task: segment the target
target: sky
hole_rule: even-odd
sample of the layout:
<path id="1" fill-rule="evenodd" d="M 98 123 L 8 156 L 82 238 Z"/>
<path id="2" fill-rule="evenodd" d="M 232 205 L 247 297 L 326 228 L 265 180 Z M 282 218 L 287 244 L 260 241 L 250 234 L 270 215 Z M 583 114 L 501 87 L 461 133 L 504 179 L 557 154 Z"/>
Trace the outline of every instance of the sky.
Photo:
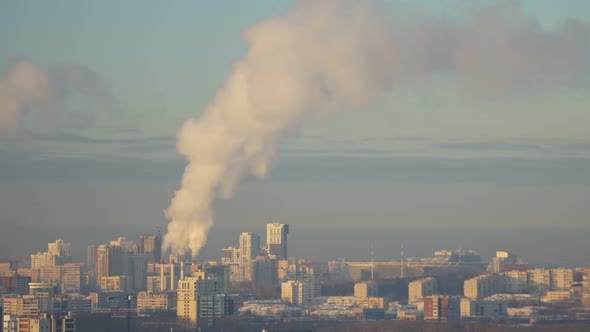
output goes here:
<path id="1" fill-rule="evenodd" d="M 247 178 L 231 199 L 215 202 L 216 227 L 249 229 L 273 221 L 287 222 L 295 227 L 442 227 L 578 227 L 587 228 L 590 214 L 590 86 L 589 77 L 590 3 L 584 0 L 476 1 L 383 1 L 378 3 L 395 34 L 400 32 L 399 49 L 411 48 L 415 31 L 436 27 L 475 32 L 470 49 L 460 51 L 470 58 L 467 67 L 447 68 L 446 53 L 426 52 L 430 67 L 442 63 L 443 70 L 413 69 L 414 61 L 400 62 L 404 77 L 393 81 L 391 88 L 360 105 L 347 105 L 313 114 L 280 148 L 274 168 L 265 179 Z M 234 66 L 249 50 L 242 33 L 262 19 L 286 13 L 293 4 L 289 1 L 179 1 L 171 3 L 152 1 L 15 1 L 4 4 L 0 14 L 0 82 L 7 82 L 12 69 L 23 63 L 21 70 L 44 74 L 27 76 L 37 84 L 18 118 L 0 118 L 7 132 L 0 132 L 0 225 L 55 226 L 152 226 L 165 224 L 164 212 L 179 185 L 185 161 L 175 148 L 176 133 L 186 119 L 199 118 Z M 485 28 L 486 17 L 478 14 L 491 8 L 508 20 L 506 31 Z M 501 36 L 515 37 L 526 52 L 521 54 L 509 47 L 503 54 Z M 431 45 L 449 45 L 444 33 L 431 41 Z"/>

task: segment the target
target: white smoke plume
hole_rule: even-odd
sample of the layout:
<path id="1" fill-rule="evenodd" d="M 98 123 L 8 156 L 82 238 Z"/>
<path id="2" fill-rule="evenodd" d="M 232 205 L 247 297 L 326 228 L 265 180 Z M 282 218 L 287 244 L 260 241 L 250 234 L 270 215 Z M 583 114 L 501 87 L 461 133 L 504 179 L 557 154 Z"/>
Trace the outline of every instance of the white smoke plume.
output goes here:
<path id="1" fill-rule="evenodd" d="M 48 97 L 48 79 L 46 71 L 28 61 L 20 60 L 15 62 L 0 75 L 0 133 L 6 133 L 11 134 L 15 133 L 24 114 L 30 104 L 37 100 L 43 99 Z"/>
<path id="2" fill-rule="evenodd" d="M 80 128 L 85 126 L 92 121 L 92 114 L 87 110 L 97 106 L 101 109 L 113 109 L 114 99 L 109 90 L 102 82 L 96 73 L 82 66 L 64 65 L 54 65 L 42 67 L 26 59 L 17 59 L 8 65 L 0 74 L 0 137 L 15 137 L 23 127 L 25 118 L 32 118 L 41 123 L 41 127 L 50 128 L 60 122 Z M 66 102 L 73 97 L 81 97 L 84 102 L 84 110 L 76 112 L 67 112 Z"/>
<path id="3" fill-rule="evenodd" d="M 391 85 L 407 79 L 427 77 L 431 75 L 449 75 L 480 91 L 493 93 L 576 82 L 588 68 L 588 27 L 578 22 L 569 22 L 560 31 L 545 31 L 534 21 L 521 16 L 516 8 L 492 8 L 475 13 L 472 18 L 458 23 L 446 20 L 409 19 L 392 27 L 383 16 L 378 4 L 367 1 L 310 1 L 298 1 L 288 13 L 262 21 L 242 34 L 249 46 L 246 58 L 234 64 L 233 71 L 200 118 L 187 121 L 178 132 L 177 148 L 188 160 L 181 184 L 164 215 L 170 220 L 164 242 L 164 250 L 186 252 L 189 248 L 195 256 L 204 244 L 213 222 L 212 202 L 218 197 L 229 198 L 241 178 L 246 175 L 265 176 L 273 162 L 277 147 L 286 137 L 295 132 L 308 114 L 324 109 L 333 109 L 343 104 L 360 104 L 368 98 L 390 89 Z"/>

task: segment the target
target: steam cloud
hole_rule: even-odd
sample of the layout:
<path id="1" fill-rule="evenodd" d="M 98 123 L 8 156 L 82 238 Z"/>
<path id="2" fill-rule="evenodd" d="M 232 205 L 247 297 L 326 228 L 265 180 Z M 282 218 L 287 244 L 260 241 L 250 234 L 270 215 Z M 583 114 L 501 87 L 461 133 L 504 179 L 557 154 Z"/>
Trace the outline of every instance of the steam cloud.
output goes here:
<path id="1" fill-rule="evenodd" d="M 181 185 L 164 214 L 170 220 L 164 242 L 164 250 L 184 252 L 190 249 L 195 257 L 206 241 L 207 234 L 213 224 L 212 205 L 215 198 L 230 198 L 237 183 L 244 175 L 265 176 L 271 165 L 280 142 L 296 132 L 302 121 L 314 111 L 336 108 L 343 104 L 357 105 L 405 80 L 446 74 L 482 93 L 512 93 L 516 91 L 540 91 L 565 85 L 579 86 L 588 71 L 589 47 L 589 31 L 586 25 L 573 21 L 567 22 L 560 31 L 544 31 L 538 23 L 523 16 L 516 7 L 494 7 L 472 13 L 470 19 L 459 23 L 446 20 L 430 20 L 408 19 L 391 28 L 376 3 L 360 1 L 299 1 L 287 14 L 262 21 L 242 34 L 250 47 L 245 59 L 235 63 L 233 71 L 199 120 L 188 120 L 178 132 L 177 149 L 188 159 Z"/>
<path id="2" fill-rule="evenodd" d="M 37 65 L 26 59 L 19 59 L 14 61 L 0 73 L 0 137 L 14 136 L 22 128 L 24 119 L 28 114 L 32 114 L 41 122 L 48 126 L 66 109 L 64 102 L 73 96 L 83 96 L 85 109 L 92 105 L 107 108 L 112 108 L 113 98 L 109 90 L 102 83 L 97 74 L 82 66 L 62 65 L 53 65 L 46 68 Z M 92 117 L 87 111 L 83 112 L 65 114 L 61 114 L 65 118 L 70 122 L 74 121 L 77 127 L 81 127 L 90 122 Z"/>

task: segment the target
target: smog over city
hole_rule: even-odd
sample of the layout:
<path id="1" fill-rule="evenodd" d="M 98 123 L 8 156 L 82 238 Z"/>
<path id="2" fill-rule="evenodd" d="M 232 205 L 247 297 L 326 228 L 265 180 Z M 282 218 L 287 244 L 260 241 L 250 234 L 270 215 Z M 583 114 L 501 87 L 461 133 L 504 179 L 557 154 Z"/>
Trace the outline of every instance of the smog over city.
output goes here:
<path id="1" fill-rule="evenodd" d="M 501 331 L 516 329 L 550 331 L 560 326 L 582 331 L 590 324 L 590 268 L 586 250 L 590 221 L 590 3 L 584 0 L 473 0 L 329 0 L 152 2 L 78 1 L 35 2 L 26 0 L 0 5 L 0 255 L 0 317 L 4 331 L 90 331 L 287 331 L 403 331 L 423 328 L 424 321 L 437 321 L 436 331 L 483 331 L 491 325 Z"/>

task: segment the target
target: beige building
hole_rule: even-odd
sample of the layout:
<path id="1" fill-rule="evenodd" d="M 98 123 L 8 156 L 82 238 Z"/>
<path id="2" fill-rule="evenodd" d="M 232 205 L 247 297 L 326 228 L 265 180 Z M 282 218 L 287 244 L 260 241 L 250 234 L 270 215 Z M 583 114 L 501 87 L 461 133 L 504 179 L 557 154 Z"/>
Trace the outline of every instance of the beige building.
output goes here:
<path id="1" fill-rule="evenodd" d="M 387 299 L 382 297 L 355 297 L 355 305 L 360 308 L 377 308 L 381 309 L 388 310 L 388 306 L 389 304 Z"/>
<path id="2" fill-rule="evenodd" d="M 554 291 L 563 290 L 569 290 L 573 282 L 573 269 L 565 268 L 550 269 L 550 290 Z"/>
<path id="3" fill-rule="evenodd" d="M 177 294 L 177 301 L 176 305 L 177 311 L 177 318 L 180 319 L 187 320 L 194 324 L 198 323 L 198 298 L 199 296 L 197 287 L 197 283 L 200 278 L 194 277 L 189 277 L 178 281 Z"/>
<path id="4" fill-rule="evenodd" d="M 59 256 L 55 255 L 54 253 L 44 252 L 39 252 L 31 255 L 31 268 L 34 269 L 38 269 L 44 267 L 52 267 L 60 264 Z"/>
<path id="5" fill-rule="evenodd" d="M 497 275 L 489 274 L 484 275 L 480 275 L 470 279 L 464 280 L 464 296 L 471 299 L 481 299 L 494 294 L 501 292 L 501 283 L 500 279 Z"/>
<path id="6" fill-rule="evenodd" d="M 374 281 L 362 281 L 364 282 L 359 282 L 355 283 L 354 288 L 354 296 L 358 298 L 377 297 L 378 297 L 378 284 Z"/>
<path id="7" fill-rule="evenodd" d="M 23 296 L 8 298 L 3 298 L 4 302 L 4 313 L 6 314 L 18 316 L 37 316 L 39 313 L 39 300 L 31 295 L 23 295 Z"/>
<path id="8" fill-rule="evenodd" d="M 109 277 L 102 277 L 101 280 L 101 291 L 128 291 L 129 289 L 128 284 L 128 280 L 126 276 L 111 276 Z"/>
<path id="9" fill-rule="evenodd" d="M 567 301 L 572 299 L 572 292 L 568 290 L 558 290 L 556 291 L 547 291 L 545 296 L 541 299 L 542 302 L 547 303 L 554 302 Z"/>
<path id="10" fill-rule="evenodd" d="M 174 293 L 163 293 L 141 292 L 137 292 L 137 308 L 138 312 L 155 311 L 164 311 L 172 309 L 176 304 L 176 298 Z"/>
<path id="11" fill-rule="evenodd" d="M 285 302 L 291 304 L 295 306 L 304 306 L 304 284 L 300 281 L 295 280 L 286 281 L 281 283 L 281 299 Z"/>
<path id="12" fill-rule="evenodd" d="M 515 271 L 502 272 L 501 276 L 504 287 L 504 293 L 528 293 L 528 275 L 527 271 Z"/>
<path id="13" fill-rule="evenodd" d="M 437 293 L 438 292 L 437 283 L 436 279 L 430 277 L 427 278 L 423 278 L 413 281 L 408 284 L 408 302 L 411 303 L 415 301 L 419 300 L 423 298 Z"/>
<path id="14" fill-rule="evenodd" d="M 62 262 L 65 263 L 69 263 L 71 260 L 71 243 L 67 242 L 65 242 L 61 239 L 59 239 L 54 242 L 50 243 L 48 243 L 48 248 L 47 252 L 53 254 L 62 258 Z"/>

